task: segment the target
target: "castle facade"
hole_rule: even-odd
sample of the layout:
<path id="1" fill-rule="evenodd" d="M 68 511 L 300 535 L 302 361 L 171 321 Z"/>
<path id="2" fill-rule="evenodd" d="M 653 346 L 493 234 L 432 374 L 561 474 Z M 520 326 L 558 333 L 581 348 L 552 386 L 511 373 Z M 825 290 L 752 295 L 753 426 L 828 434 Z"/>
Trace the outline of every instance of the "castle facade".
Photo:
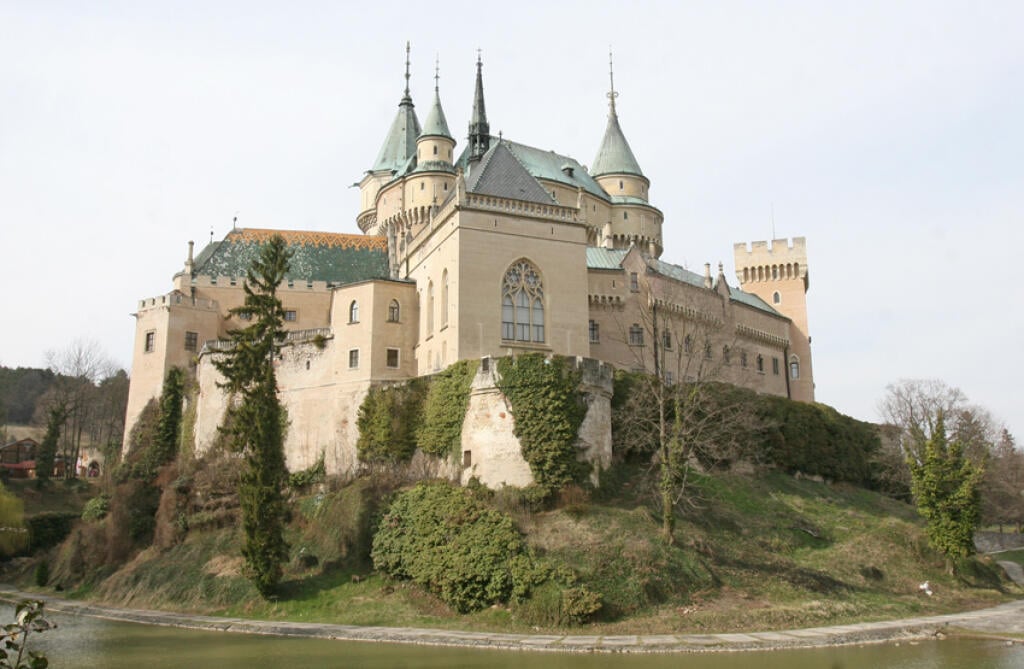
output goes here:
<path id="1" fill-rule="evenodd" d="M 289 333 L 278 362 L 279 388 L 291 420 L 286 445 L 289 468 L 300 469 L 323 455 L 330 472 L 355 470 L 358 406 L 372 384 L 394 382 L 439 371 L 455 361 L 535 352 L 577 358 L 587 372 L 590 409 L 580 455 L 603 466 L 610 460 L 610 368 L 656 371 L 668 383 L 709 378 L 803 401 L 814 401 L 814 392 L 805 295 L 809 282 L 804 238 L 734 245 L 737 285 L 730 285 L 721 266 L 696 273 L 663 260 L 662 213 L 650 200 L 651 180 L 643 173 L 620 126 L 613 85 L 606 130 L 589 169 L 573 158 L 491 135 L 485 107 L 482 64 L 478 59 L 468 142 L 459 152 L 444 113 L 436 80 L 433 101 L 421 126 L 410 94 L 407 59 L 405 89 L 379 154 L 360 181 L 361 207 L 355 219 L 362 234 L 236 228 L 195 255 L 192 245 L 170 292 L 138 303 L 126 436 L 147 402 L 159 394 L 163 377 L 170 366 L 194 367 L 199 386 L 195 440 L 199 451 L 211 444 L 229 399 L 219 390 L 211 361 L 229 330 L 246 324 L 228 311 L 243 304 L 245 271 L 267 238 L 281 233 L 294 253 L 290 274 L 279 288 Z M 490 484 L 528 484 L 529 471 L 512 474 L 517 453 L 510 422 L 496 396 L 488 365 L 474 383 L 474 393 L 464 437 L 464 459 L 451 465 Z"/>

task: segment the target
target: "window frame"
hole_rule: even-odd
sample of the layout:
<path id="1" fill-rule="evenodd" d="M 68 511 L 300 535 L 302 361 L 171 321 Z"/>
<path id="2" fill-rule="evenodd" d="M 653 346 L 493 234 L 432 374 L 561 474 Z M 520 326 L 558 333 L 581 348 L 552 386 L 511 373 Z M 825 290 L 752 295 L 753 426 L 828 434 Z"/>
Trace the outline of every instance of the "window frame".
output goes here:
<path id="1" fill-rule="evenodd" d="M 353 348 L 349 350 L 348 370 L 359 369 L 360 359 L 360 348 Z"/>
<path id="2" fill-rule="evenodd" d="M 502 276 L 501 287 L 501 341 L 527 344 L 542 344 L 546 343 L 547 309 L 543 278 L 537 266 L 527 258 L 522 258 L 510 264 Z"/>

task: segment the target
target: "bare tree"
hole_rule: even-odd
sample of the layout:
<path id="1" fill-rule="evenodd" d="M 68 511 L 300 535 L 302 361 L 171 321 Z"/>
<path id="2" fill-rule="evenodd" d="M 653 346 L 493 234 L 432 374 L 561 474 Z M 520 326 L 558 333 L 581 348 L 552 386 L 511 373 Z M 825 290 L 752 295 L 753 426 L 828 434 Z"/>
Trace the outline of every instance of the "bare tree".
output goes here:
<path id="1" fill-rule="evenodd" d="M 695 468 L 728 462 L 739 456 L 752 433 L 760 427 L 761 421 L 745 394 L 724 382 L 724 370 L 730 363 L 731 352 L 738 351 L 735 338 L 702 302 L 715 298 L 696 287 L 643 277 L 638 288 L 647 298 L 630 317 L 638 320 L 628 325 L 620 320 L 619 329 L 633 357 L 632 367 L 645 373 L 633 375 L 631 388 L 622 413 L 628 418 L 617 425 L 616 442 L 620 450 L 653 451 L 652 463 L 657 467 L 658 493 L 662 515 L 662 535 L 667 542 L 673 543 L 676 510 L 681 503 L 696 504 L 689 485 Z"/>
<path id="2" fill-rule="evenodd" d="M 55 382 L 37 407 L 37 415 L 45 415 L 52 410 L 58 410 L 65 418 L 60 447 L 60 451 L 64 464 L 66 477 L 73 478 L 77 473 L 76 468 L 84 438 L 93 430 L 93 423 L 104 416 L 102 409 L 104 394 L 99 387 L 100 382 L 115 375 L 117 367 L 94 340 L 77 339 L 63 349 L 47 351 L 46 358 L 48 367 L 56 376 Z"/>

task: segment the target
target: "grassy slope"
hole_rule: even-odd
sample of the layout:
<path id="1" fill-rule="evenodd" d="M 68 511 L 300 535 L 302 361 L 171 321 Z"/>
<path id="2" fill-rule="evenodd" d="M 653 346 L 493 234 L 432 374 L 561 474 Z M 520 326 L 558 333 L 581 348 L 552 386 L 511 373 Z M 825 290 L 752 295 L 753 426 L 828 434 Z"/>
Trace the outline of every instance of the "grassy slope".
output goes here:
<path id="1" fill-rule="evenodd" d="M 589 633 L 643 633 L 782 628 L 900 617 L 981 607 L 1004 600 L 1009 592 L 1020 594 L 981 561 L 966 583 L 944 574 L 942 561 L 928 549 L 912 508 L 861 489 L 795 480 L 778 473 L 755 477 L 719 475 L 698 480 L 696 501 L 680 521 L 675 546 L 667 546 L 658 539 L 659 522 L 649 509 L 641 475 L 619 481 L 601 503 L 578 503 L 561 510 L 532 514 L 521 509 L 513 513 L 537 554 L 572 566 L 587 586 L 605 594 L 602 618 L 584 629 Z M 241 574 L 237 528 L 190 532 L 183 543 L 164 552 L 149 548 L 106 580 L 78 591 L 78 595 L 118 604 L 266 618 L 357 624 L 530 631 L 509 609 L 497 607 L 463 617 L 453 613 L 436 598 L 412 585 L 388 583 L 370 572 L 366 559 L 368 532 L 381 495 L 365 481 L 339 491 L 301 499 L 288 535 L 295 558 L 289 566 L 283 595 L 278 602 L 264 603 Z M 917 588 L 927 579 L 936 595 L 927 598 Z"/>

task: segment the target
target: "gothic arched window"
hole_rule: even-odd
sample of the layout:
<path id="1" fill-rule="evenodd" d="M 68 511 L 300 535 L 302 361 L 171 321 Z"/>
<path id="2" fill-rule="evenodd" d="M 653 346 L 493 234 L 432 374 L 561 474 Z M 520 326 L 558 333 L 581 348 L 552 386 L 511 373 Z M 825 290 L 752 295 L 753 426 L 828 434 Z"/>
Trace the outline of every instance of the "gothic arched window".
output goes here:
<path id="1" fill-rule="evenodd" d="M 502 339 L 527 342 L 544 342 L 544 315 L 543 288 L 540 276 L 533 264 L 524 259 L 515 262 L 505 273 L 502 285 Z"/>
<path id="2" fill-rule="evenodd" d="M 445 269 L 442 274 L 441 297 L 441 328 L 446 327 L 448 323 L 448 312 L 449 286 L 447 269 Z"/>

